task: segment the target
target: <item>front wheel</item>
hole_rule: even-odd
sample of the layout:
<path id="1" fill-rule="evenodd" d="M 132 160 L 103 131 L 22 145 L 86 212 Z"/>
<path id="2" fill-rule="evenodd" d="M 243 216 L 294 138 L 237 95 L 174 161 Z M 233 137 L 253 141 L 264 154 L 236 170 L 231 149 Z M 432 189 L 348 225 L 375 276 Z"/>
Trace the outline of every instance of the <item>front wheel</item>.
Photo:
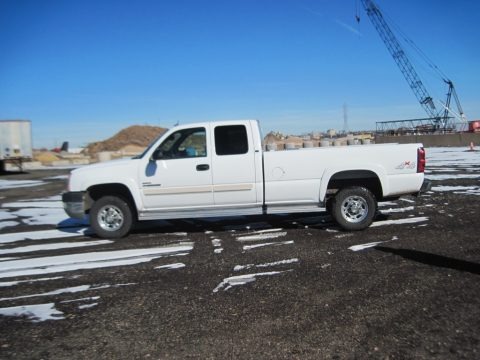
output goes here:
<path id="1" fill-rule="evenodd" d="M 95 201 L 90 211 L 90 225 L 98 236 L 102 238 L 120 238 L 128 234 L 131 229 L 133 222 L 133 216 L 132 211 L 127 201 L 120 197 L 112 196 L 105 196 Z"/>
<path id="2" fill-rule="evenodd" d="M 367 188 L 361 187 L 351 187 L 340 190 L 334 197 L 332 204 L 332 215 L 336 222 L 345 230 L 362 230 L 371 225 L 375 216 L 377 208 L 376 200 L 374 196 Z"/>

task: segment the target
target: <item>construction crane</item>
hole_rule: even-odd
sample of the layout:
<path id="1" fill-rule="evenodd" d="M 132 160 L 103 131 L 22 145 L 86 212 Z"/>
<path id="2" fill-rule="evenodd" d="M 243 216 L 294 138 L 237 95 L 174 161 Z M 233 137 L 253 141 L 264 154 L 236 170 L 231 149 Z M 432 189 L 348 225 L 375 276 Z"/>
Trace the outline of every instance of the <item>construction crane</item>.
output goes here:
<path id="1" fill-rule="evenodd" d="M 462 126 L 467 123 L 454 86 L 453 82 L 444 76 L 441 77 L 448 86 L 447 98 L 445 103 L 441 103 L 444 109 L 438 110 L 433 100 L 406 54 L 397 38 L 386 21 L 377 5 L 371 0 L 361 0 L 363 6 L 368 16 L 387 48 L 419 102 L 428 115 L 432 126 L 435 131 L 453 131 L 456 127 L 452 115 L 459 120 Z M 452 95 L 458 111 L 456 113 L 450 108 Z M 356 17 L 358 23 L 360 18 L 357 12 Z"/>

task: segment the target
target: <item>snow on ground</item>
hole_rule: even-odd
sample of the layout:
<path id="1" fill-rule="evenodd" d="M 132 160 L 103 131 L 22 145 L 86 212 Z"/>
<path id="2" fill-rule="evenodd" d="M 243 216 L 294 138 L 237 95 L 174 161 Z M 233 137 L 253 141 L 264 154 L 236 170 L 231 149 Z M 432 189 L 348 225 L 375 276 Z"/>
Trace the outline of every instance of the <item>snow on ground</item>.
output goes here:
<path id="1" fill-rule="evenodd" d="M 47 320 L 59 320 L 64 319 L 63 312 L 56 309 L 54 303 L 48 303 L 44 304 L 40 304 L 19 306 L 3 308 L 0 308 L 0 315 L 7 316 L 12 316 L 17 317 L 24 316 L 33 322 L 39 322 Z"/>
<path id="2" fill-rule="evenodd" d="M 0 190 L 18 188 L 30 187 L 37 186 L 45 184 L 45 182 L 44 181 L 32 180 L 0 180 Z"/>
<path id="3" fill-rule="evenodd" d="M 24 232 L 13 233 L 3 234 L 0 235 L 0 244 L 5 244 L 12 243 L 20 241 L 29 240 L 47 240 L 59 238 L 63 238 L 83 236 L 89 233 L 88 228 L 82 227 L 75 228 L 69 228 L 49 230 L 45 230 Z"/>
<path id="4" fill-rule="evenodd" d="M 93 241 L 84 241 L 68 242 L 50 243 L 46 244 L 25 246 L 13 248 L 5 249 L 0 249 L 0 255 L 12 254 L 33 252 L 51 250 L 65 249 L 70 248 L 87 247 L 108 244 L 112 243 L 115 241 L 107 240 L 97 240 Z"/>
<path id="5" fill-rule="evenodd" d="M 410 224 L 428 221 L 429 217 L 412 217 L 408 218 L 398 219 L 376 221 L 372 223 L 371 227 L 375 227 L 389 225 Z"/>
<path id="6" fill-rule="evenodd" d="M 0 228 L 4 228 L 10 226 L 14 226 L 21 222 L 30 225 L 66 225 L 71 226 L 86 225 L 88 221 L 80 219 L 72 219 L 65 213 L 61 199 L 59 196 L 36 199 L 28 201 L 23 201 L 4 203 L 0 212 Z M 2 220 L 10 220 L 9 222 Z M 18 210 L 12 210 L 13 209 L 20 209 Z"/>
<path id="7" fill-rule="evenodd" d="M 212 291 L 215 293 L 222 289 L 226 291 L 235 286 L 246 285 L 244 284 L 250 283 L 255 281 L 257 277 L 277 275 L 287 271 L 273 271 L 271 272 L 266 272 L 234 276 L 223 279 L 223 281 Z"/>
<path id="8" fill-rule="evenodd" d="M 251 245 L 247 245 L 243 246 L 243 250 L 246 251 L 254 249 L 261 248 L 269 246 L 274 246 L 287 245 L 294 244 L 294 241 L 292 240 L 288 241 L 276 242 L 273 242 L 263 243 Z"/>
<path id="9" fill-rule="evenodd" d="M 43 257 L 6 261 L 0 262 L 0 278 L 48 274 L 86 269 L 94 269 L 119 266 L 128 266 L 151 261 L 165 256 L 182 255 L 190 252 L 193 248 L 193 243 L 180 243 L 175 246 L 169 246 L 138 249 L 92 252 L 66 255 Z"/>
<path id="10" fill-rule="evenodd" d="M 239 271 L 248 270 L 252 268 L 262 268 L 276 266 L 288 264 L 297 263 L 299 262 L 299 259 L 295 258 L 291 258 L 293 259 L 282 260 L 274 262 L 267 263 L 261 264 L 252 264 L 240 265 L 236 265 L 233 270 L 235 271 Z"/>
<path id="11" fill-rule="evenodd" d="M 237 240 L 243 242 L 257 241 L 262 240 L 273 239 L 286 236 L 287 232 L 274 232 L 270 233 L 262 233 L 254 235 L 243 236 L 237 237 Z"/>
<path id="12" fill-rule="evenodd" d="M 427 170 L 433 167 L 446 168 L 454 168 L 458 166 L 466 167 L 473 166 L 480 166 L 480 152 L 473 151 L 468 151 L 468 147 L 435 147 L 433 148 L 426 148 Z"/>
<path id="13" fill-rule="evenodd" d="M 23 280 L 4 282 L 0 282 L 0 287 L 8 287 L 17 285 L 23 283 L 30 283 L 42 281 L 56 280 L 64 278 L 62 276 L 58 276 L 56 277 L 41 278 L 33 279 Z"/>
<path id="14" fill-rule="evenodd" d="M 355 245 L 348 248 L 348 249 L 353 251 L 355 252 L 363 250 L 374 247 L 380 244 L 392 241 L 398 240 L 398 236 L 394 236 L 391 240 L 375 242 L 363 244 Z"/>
<path id="15" fill-rule="evenodd" d="M 426 178 L 433 181 L 443 181 L 463 179 L 480 179 L 480 172 L 478 171 L 480 166 L 480 152 L 474 151 L 468 151 L 467 147 L 453 148 L 444 147 L 442 148 L 426 148 L 427 160 L 427 167 Z M 470 195 L 480 195 L 480 186 L 457 186 L 445 184 L 438 185 L 435 182 L 432 187 L 432 192 L 454 192 L 455 194 Z M 468 172 L 471 174 L 457 174 L 460 170 L 463 172 Z"/>

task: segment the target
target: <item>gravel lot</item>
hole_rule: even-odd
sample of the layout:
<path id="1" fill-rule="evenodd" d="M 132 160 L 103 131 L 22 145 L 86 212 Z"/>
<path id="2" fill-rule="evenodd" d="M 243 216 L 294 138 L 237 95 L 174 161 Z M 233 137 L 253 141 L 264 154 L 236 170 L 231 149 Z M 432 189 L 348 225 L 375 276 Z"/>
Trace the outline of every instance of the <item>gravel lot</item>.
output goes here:
<path id="1" fill-rule="evenodd" d="M 268 217 L 246 217 L 145 223 L 126 238 L 108 242 L 90 235 L 84 224 L 67 220 L 58 197 L 66 186 L 68 170 L 43 170 L 0 176 L 0 314 L 0 358 L 4 359 L 221 358 L 311 359 L 328 358 L 409 358 L 472 359 L 480 357 L 480 249 L 478 238 L 480 231 L 480 153 L 467 153 L 462 149 L 431 149 L 427 174 L 433 181 L 433 191 L 416 198 L 407 197 L 391 203 L 380 203 L 380 212 L 373 226 L 362 232 L 344 232 L 334 225 L 326 213 Z"/>

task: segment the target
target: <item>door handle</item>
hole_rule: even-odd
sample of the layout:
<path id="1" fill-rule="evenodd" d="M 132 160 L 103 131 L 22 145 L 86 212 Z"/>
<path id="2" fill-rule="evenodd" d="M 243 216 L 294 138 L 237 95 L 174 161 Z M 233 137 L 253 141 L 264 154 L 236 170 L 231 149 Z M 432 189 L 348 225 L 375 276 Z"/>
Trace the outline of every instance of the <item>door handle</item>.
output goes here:
<path id="1" fill-rule="evenodd" d="M 201 165 L 197 165 L 196 168 L 197 171 L 204 171 L 209 170 L 209 165 L 207 164 L 199 164 Z"/>

